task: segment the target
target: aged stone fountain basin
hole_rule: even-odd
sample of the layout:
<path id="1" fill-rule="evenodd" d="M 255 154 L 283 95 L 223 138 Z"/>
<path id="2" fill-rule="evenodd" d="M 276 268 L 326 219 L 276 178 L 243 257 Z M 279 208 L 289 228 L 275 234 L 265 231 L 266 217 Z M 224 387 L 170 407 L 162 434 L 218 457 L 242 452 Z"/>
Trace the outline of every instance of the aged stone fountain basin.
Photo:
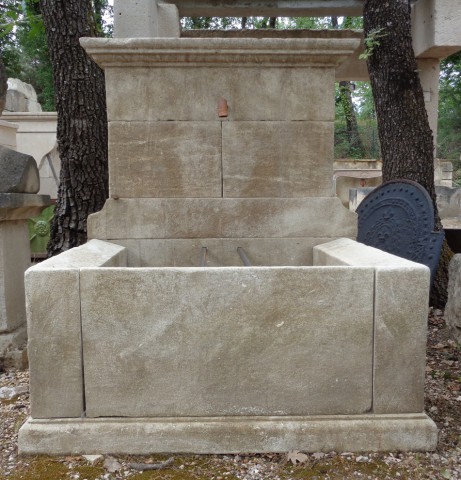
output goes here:
<path id="1" fill-rule="evenodd" d="M 20 429 L 19 446 L 21 453 L 113 453 L 190 452 L 203 453 L 288 451 L 426 450 L 436 448 L 437 427 L 422 411 L 429 273 L 427 268 L 355 242 L 356 218 L 333 194 L 333 139 L 335 67 L 358 47 L 359 39 L 222 38 L 83 40 L 84 47 L 105 69 L 108 96 L 110 197 L 102 211 L 88 218 L 89 243 L 29 269 L 26 278 L 31 386 L 31 419 Z M 253 266 L 244 266 L 236 249 L 243 249 Z M 206 261 L 198 262 L 205 246 L 208 250 Z"/>
<path id="2" fill-rule="evenodd" d="M 220 452 L 302 450 L 425 449 L 436 447 L 436 426 L 422 413 L 428 279 L 428 269 L 345 238 L 314 247 L 314 266 L 254 267 L 127 267 L 127 248 L 96 240 L 28 270 L 27 281 L 30 345 L 32 418 L 21 431 L 21 452 L 87 453 L 96 451 L 142 453 L 164 451 Z M 66 296 L 55 290 L 57 284 Z"/>

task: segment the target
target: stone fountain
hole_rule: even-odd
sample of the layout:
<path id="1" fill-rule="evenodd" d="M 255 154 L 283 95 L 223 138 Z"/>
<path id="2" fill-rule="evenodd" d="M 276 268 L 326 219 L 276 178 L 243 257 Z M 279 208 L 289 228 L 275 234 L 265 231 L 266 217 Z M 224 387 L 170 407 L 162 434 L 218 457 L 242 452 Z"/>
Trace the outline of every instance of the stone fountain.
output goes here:
<path id="1" fill-rule="evenodd" d="M 213 453 L 288 451 L 426 450 L 436 448 L 437 428 L 422 410 L 429 272 L 427 268 L 355 242 L 356 217 L 333 194 L 333 140 L 335 68 L 358 49 L 361 40 L 341 34 L 331 37 L 316 33 L 282 34 L 225 34 L 209 37 L 82 39 L 83 48 L 105 69 L 108 98 L 110 195 L 103 210 L 88 219 L 89 243 L 30 268 L 26 275 L 31 391 L 31 417 L 19 431 L 20 452 L 61 454 L 182 452 Z"/>

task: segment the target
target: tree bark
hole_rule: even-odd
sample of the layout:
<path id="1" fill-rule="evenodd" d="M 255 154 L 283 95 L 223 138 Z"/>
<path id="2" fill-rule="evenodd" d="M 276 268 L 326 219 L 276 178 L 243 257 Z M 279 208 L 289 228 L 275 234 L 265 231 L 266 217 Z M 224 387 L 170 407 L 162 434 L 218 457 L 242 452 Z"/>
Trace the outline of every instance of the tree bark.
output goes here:
<path id="1" fill-rule="evenodd" d="M 352 98 L 352 82 L 348 81 L 339 81 L 339 96 L 346 122 L 346 132 L 349 144 L 348 151 L 348 155 L 353 158 L 364 158 L 365 154 L 365 150 L 359 133 L 357 120 L 354 106 Z"/>
<path id="2" fill-rule="evenodd" d="M 91 0 L 40 0 L 52 65 L 58 117 L 57 138 L 61 164 L 60 182 L 55 214 L 51 227 L 51 238 L 48 247 L 49 257 L 87 242 L 87 218 L 89 214 L 99 211 L 103 206 L 108 194 L 108 166 L 107 127 L 104 73 L 86 54 L 79 44 L 79 38 L 87 36 L 97 36 L 96 25 Z"/>
<path id="3" fill-rule="evenodd" d="M 339 81 L 339 97 L 346 121 L 346 130 L 349 146 L 347 154 L 354 158 L 363 158 L 365 155 L 365 150 L 359 133 L 357 119 L 352 97 L 352 82 L 348 81 Z M 338 18 L 333 15 L 330 19 L 332 27 L 335 29 L 339 28 Z M 351 17 L 345 17 L 342 28 L 350 28 L 352 19 Z"/>
<path id="4" fill-rule="evenodd" d="M 418 73 L 418 68 L 413 49 L 411 33 L 411 12 L 409 0 L 393 0 L 385 2 L 381 0 L 366 0 L 363 13 L 365 42 L 368 67 L 378 122 L 378 131 L 381 144 L 384 182 L 394 179 L 408 179 L 416 181 L 428 191 L 434 206 L 434 221 L 436 230 L 441 230 L 442 226 L 437 207 L 434 179 L 434 149 L 432 132 L 430 128 L 424 101 L 424 96 Z M 431 304 L 439 307 L 445 304 L 448 279 L 448 271 L 441 260 L 431 297 Z M 445 243 L 440 259 L 446 259 L 449 254 Z"/>
<path id="5" fill-rule="evenodd" d="M 400 178 L 413 180 L 421 184 L 428 192 L 434 203 L 436 229 L 441 229 L 441 223 L 437 211 L 434 181 L 434 149 L 432 133 L 429 124 L 424 102 L 424 96 L 418 74 L 418 69 L 412 45 L 410 9 L 409 0 L 383 2 L 379 0 L 366 0 L 364 8 L 364 37 L 374 44 L 367 52 L 367 62 L 378 121 L 378 132 L 381 143 L 383 164 L 383 181 Z"/>
<path id="6" fill-rule="evenodd" d="M 7 76 L 5 67 L 2 60 L 1 55 L 0 58 L 0 117 L 5 107 L 7 88 L 8 88 L 7 83 Z"/>

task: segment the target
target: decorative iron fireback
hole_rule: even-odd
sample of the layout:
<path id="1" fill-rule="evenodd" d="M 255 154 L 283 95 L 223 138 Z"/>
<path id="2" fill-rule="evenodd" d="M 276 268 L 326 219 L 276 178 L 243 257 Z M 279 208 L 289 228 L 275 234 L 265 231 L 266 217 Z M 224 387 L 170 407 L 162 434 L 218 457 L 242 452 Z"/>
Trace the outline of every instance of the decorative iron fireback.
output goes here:
<path id="1" fill-rule="evenodd" d="M 358 216 L 358 241 L 367 245 L 375 247 L 387 252 L 428 266 L 431 271 L 431 282 L 433 281 L 437 268 L 444 236 L 444 231 L 434 232 L 434 213 L 432 201 L 426 190 L 418 183 L 408 180 L 388 181 L 374 190 L 364 198 L 357 210 Z"/>

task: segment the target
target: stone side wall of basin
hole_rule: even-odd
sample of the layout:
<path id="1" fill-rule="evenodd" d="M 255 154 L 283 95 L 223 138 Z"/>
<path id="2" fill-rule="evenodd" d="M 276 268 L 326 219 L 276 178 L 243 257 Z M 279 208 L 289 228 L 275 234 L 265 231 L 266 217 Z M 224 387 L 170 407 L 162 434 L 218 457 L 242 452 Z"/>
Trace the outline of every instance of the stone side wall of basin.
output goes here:
<path id="1" fill-rule="evenodd" d="M 436 448 L 436 426 L 423 414 L 423 389 L 429 269 L 345 238 L 314 247 L 314 267 L 127 268 L 126 248 L 97 239 L 29 269 L 26 275 L 27 308 L 29 325 L 29 353 L 31 361 L 31 418 L 20 432 L 20 450 L 24 453 L 93 453 L 95 439 L 103 452 L 191 451 L 199 453 L 251 451 L 282 451 L 292 448 L 319 450 L 401 449 L 408 450 Z M 68 293 L 64 296 L 49 286 L 58 284 Z"/>

